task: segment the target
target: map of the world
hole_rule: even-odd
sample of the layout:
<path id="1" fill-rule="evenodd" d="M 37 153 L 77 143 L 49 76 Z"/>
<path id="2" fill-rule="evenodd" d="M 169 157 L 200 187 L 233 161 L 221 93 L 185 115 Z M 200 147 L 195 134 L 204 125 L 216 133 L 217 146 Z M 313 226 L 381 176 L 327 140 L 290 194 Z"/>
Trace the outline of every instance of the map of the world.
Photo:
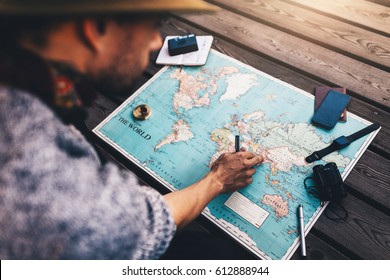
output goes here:
<path id="1" fill-rule="evenodd" d="M 203 177 L 208 171 L 214 160 L 223 153 L 235 151 L 235 135 L 240 135 L 241 146 L 264 157 L 264 161 L 257 169 L 253 183 L 238 192 L 220 195 L 208 205 L 203 214 L 257 256 L 264 259 L 289 259 L 299 245 L 299 239 L 297 211 L 298 205 L 303 204 L 306 234 L 324 209 L 318 198 L 309 193 L 304 186 L 303 180 L 312 174 L 314 164 L 336 163 L 345 179 L 373 138 L 375 133 L 359 139 L 343 150 L 328 155 L 321 161 L 309 165 L 305 161 L 306 156 L 329 145 L 336 138 L 342 135 L 349 135 L 367 126 L 368 122 L 350 113 L 346 123 L 338 123 L 334 129 L 327 131 L 313 126 L 310 121 L 314 111 L 314 99 L 312 95 L 218 52 L 211 50 L 206 65 L 199 67 L 165 67 L 151 79 L 98 126 L 94 129 L 95 133 L 172 191 L 185 188 Z M 147 104 L 153 112 L 147 120 L 138 120 L 133 117 L 133 111 L 139 104 Z"/>

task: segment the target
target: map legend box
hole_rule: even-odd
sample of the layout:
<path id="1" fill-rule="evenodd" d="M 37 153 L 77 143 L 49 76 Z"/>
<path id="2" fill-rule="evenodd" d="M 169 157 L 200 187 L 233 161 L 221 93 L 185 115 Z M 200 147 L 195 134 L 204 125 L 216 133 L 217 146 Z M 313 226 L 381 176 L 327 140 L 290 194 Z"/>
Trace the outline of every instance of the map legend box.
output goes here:
<path id="1" fill-rule="evenodd" d="M 259 229 L 262 224 L 263 224 L 267 217 L 268 217 L 269 213 L 237 191 L 236 190 L 229 198 L 225 203 L 225 205 Z"/>

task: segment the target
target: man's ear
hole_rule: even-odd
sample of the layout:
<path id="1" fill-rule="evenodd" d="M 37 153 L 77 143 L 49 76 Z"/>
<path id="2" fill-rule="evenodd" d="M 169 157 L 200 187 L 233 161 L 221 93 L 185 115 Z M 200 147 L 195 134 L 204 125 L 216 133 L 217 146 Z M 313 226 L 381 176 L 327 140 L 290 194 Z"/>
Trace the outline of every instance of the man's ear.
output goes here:
<path id="1" fill-rule="evenodd" d="M 106 33 L 106 23 L 104 20 L 84 19 L 79 22 L 79 34 L 80 38 L 85 45 L 94 52 L 99 52 L 102 47 L 103 40 L 102 42 L 102 40 Z"/>

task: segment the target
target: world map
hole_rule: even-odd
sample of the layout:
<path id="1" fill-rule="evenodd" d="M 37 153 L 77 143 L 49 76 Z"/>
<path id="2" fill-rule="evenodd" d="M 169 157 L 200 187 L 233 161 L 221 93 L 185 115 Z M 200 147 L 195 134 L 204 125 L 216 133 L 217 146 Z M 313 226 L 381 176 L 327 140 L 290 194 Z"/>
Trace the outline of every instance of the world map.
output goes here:
<path id="1" fill-rule="evenodd" d="M 93 130 L 96 134 L 172 191 L 183 189 L 205 176 L 213 163 L 222 153 L 235 151 L 235 135 L 240 135 L 241 146 L 264 157 L 264 162 L 259 166 L 251 184 L 238 192 L 220 195 L 208 204 L 203 214 L 257 256 L 264 259 L 289 259 L 299 245 L 299 238 L 297 212 L 298 205 L 303 205 L 306 233 L 312 227 L 324 208 L 319 199 L 306 191 L 303 180 L 312 174 L 312 169 L 315 164 L 336 163 L 344 180 L 375 135 L 370 135 L 360 139 L 341 151 L 332 153 L 314 164 L 306 163 L 306 156 L 329 145 L 338 136 L 351 134 L 367 126 L 368 122 L 348 112 L 348 123 L 340 123 L 329 132 L 311 125 L 310 121 L 314 111 L 314 100 L 312 95 L 218 52 L 211 50 L 206 65 L 199 67 L 165 67 Z M 139 104 L 147 104 L 152 110 L 152 116 L 143 122 L 134 118 L 132 112 Z"/>

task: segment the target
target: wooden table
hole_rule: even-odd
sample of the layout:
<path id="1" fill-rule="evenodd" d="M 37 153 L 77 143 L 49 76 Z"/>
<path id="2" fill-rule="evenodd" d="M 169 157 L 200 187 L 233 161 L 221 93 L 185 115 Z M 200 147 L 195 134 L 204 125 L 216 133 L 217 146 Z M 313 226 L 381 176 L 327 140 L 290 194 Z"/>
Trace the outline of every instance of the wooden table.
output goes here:
<path id="1" fill-rule="evenodd" d="M 341 221 L 331 221 L 323 214 L 307 236 L 307 247 L 309 259 L 390 259 L 390 82 L 390 0 L 210 0 L 222 8 L 215 14 L 174 15 L 163 23 L 162 30 L 163 35 L 181 35 L 192 33 L 199 35 L 210 34 L 214 36 L 213 48 L 308 92 L 313 93 L 315 86 L 321 85 L 345 87 L 352 99 L 347 110 L 372 122 L 380 123 L 382 128 L 374 140 L 345 181 L 350 193 L 342 202 L 350 217 Z M 142 84 L 155 74 L 161 67 L 154 65 L 155 54 L 148 69 L 126 96 L 100 97 L 91 109 L 87 125 L 91 129 L 101 121 Z M 295 252 L 294 259 L 299 258 L 299 254 Z"/>

